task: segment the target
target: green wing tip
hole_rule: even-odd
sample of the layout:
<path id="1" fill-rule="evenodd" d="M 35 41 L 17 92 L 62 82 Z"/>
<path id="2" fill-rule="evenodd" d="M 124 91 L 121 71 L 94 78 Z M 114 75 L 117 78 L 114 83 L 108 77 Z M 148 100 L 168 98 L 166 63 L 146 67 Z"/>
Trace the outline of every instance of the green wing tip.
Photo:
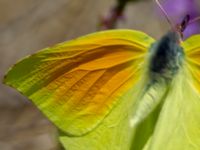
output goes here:
<path id="1" fill-rule="evenodd" d="M 3 76 L 2 83 L 8 85 L 7 78 L 7 73 Z"/>
<path id="2" fill-rule="evenodd" d="M 12 84 L 11 80 L 13 79 L 9 77 L 11 69 L 12 70 L 12 67 L 11 68 L 10 67 L 8 71 L 5 73 L 5 75 L 3 76 L 2 83 L 10 87 L 12 87 L 13 88 L 16 89 L 16 87 Z M 11 79 L 11 80 L 10 80 Z"/>

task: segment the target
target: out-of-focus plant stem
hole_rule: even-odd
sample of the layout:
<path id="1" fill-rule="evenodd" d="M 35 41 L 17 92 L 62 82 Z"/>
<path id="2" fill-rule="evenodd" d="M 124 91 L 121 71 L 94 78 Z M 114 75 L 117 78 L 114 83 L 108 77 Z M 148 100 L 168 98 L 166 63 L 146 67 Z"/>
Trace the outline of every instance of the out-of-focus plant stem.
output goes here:
<path id="1" fill-rule="evenodd" d="M 129 1 L 134 1 L 132 0 L 119 0 L 115 1 L 117 2 L 115 6 L 113 7 L 108 15 L 102 18 L 101 17 L 100 24 L 100 29 L 111 29 L 116 28 L 117 24 L 118 21 L 123 18 L 123 13 L 125 9 L 125 8 Z"/>

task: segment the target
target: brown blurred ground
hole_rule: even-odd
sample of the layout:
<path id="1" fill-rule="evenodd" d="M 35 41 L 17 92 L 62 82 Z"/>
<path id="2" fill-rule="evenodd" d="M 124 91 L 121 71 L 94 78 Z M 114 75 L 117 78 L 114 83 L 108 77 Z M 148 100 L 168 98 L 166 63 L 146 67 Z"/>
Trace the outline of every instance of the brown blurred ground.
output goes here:
<path id="1" fill-rule="evenodd" d="M 89 33 L 96 31 L 98 22 L 100 15 L 105 14 L 113 4 L 114 0 L 58 0 L 0 0 L 0 79 L 2 80 L 4 74 L 9 67 L 22 57 L 35 52 L 38 50 L 54 44 L 60 42 Z M 29 103 L 27 99 L 14 90 L 0 83 L 0 150 L 55 150 L 59 149 L 55 139 L 56 133 L 56 129 L 41 114 L 33 105 Z M 154 10 L 155 4 L 150 0 L 143 1 L 131 4 L 126 10 L 125 14 L 126 22 L 120 23 L 119 27 L 141 30 L 156 38 L 160 37 L 167 29 L 166 21 L 162 21 L 162 24 L 154 14 Z"/>

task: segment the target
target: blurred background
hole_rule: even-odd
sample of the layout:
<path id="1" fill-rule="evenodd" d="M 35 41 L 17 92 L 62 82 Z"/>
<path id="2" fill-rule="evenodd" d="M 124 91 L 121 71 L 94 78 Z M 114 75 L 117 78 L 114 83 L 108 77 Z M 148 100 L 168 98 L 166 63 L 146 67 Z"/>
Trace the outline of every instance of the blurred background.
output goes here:
<path id="1" fill-rule="evenodd" d="M 16 61 L 43 48 L 48 47 L 57 43 L 84 35 L 102 29 L 107 29 L 107 23 L 111 20 L 117 6 L 117 0 L 45 0 L 0 0 L 0 80 L 2 80 L 3 76 L 12 64 L 16 63 Z M 13 89 L 0 83 L 0 150 L 59 150 L 60 146 L 56 138 L 56 128 L 40 113 L 36 107 L 31 104 L 28 100 Z M 153 0 L 138 0 L 134 2 L 129 2 L 115 19 L 115 28 L 125 28 L 143 31 L 156 39 L 157 39 L 167 32 L 170 28 L 163 15 L 159 12 L 158 7 Z M 176 6 L 176 0 L 171 0 L 171 5 Z M 180 18 L 176 16 L 175 21 L 180 20 Z M 199 0 L 197 5 L 195 7 L 199 6 Z M 174 8 L 169 8 L 169 10 Z M 175 13 L 177 9 L 175 8 Z"/>

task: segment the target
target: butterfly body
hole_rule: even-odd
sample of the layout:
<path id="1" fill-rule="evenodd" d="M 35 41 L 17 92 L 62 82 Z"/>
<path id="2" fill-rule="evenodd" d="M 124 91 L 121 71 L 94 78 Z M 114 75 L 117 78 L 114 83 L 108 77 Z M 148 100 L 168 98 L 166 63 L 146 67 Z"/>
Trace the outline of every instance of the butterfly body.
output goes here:
<path id="1" fill-rule="evenodd" d="M 147 83 L 144 87 L 140 92 L 139 96 L 138 105 L 133 118 L 130 122 L 130 123 L 133 127 L 145 119 L 148 114 L 158 105 L 166 94 L 171 83 L 174 77 L 178 72 L 181 67 L 184 60 L 184 52 L 182 47 L 180 46 L 179 41 L 179 33 L 173 31 L 169 31 L 168 33 L 164 35 L 161 39 L 152 44 L 150 48 L 149 49 L 149 61 L 146 73 Z"/>

